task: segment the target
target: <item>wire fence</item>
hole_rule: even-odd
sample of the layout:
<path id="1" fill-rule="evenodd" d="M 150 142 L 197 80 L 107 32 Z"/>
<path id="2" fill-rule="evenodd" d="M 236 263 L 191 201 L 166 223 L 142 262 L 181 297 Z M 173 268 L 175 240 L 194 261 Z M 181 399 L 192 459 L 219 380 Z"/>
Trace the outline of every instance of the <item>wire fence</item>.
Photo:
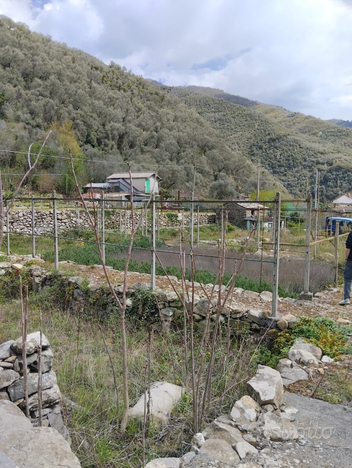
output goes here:
<path id="1" fill-rule="evenodd" d="M 311 285 L 316 290 L 321 276 L 327 277 L 325 282 L 338 282 L 338 236 L 328 237 L 324 219 L 334 214 L 334 210 L 322 212 L 312 210 L 310 200 L 282 200 L 254 202 L 246 200 L 226 201 L 183 200 L 169 201 L 151 200 L 148 210 L 142 201 L 132 213 L 129 206 L 121 204 L 121 200 L 105 197 L 100 200 L 88 203 L 90 212 L 97 226 L 101 246 L 108 262 L 115 264 L 126 258 L 126 250 L 133 224 L 140 223 L 137 239 L 133 247 L 132 260 L 144 264 L 144 272 L 148 269 L 153 277 L 153 250 L 165 267 L 180 267 L 180 248 L 185 254 L 189 265 L 192 251 L 197 270 L 206 270 L 214 274 L 218 271 L 219 259 L 218 251 L 222 242 L 226 243 L 225 270 L 230 273 L 236 272 L 251 229 L 255 228 L 254 235 L 250 240 L 241 273 L 254 279 L 260 283 L 265 281 L 273 284 L 273 290 L 279 283 L 296 292 L 303 291 L 309 293 Z M 38 254 L 54 261 L 55 267 L 59 269 L 59 260 L 68 259 L 68 255 L 73 255 L 72 259 L 83 258 L 82 250 L 87 249 L 85 263 L 100 260 L 92 254 L 90 259 L 88 246 L 94 246 L 96 242 L 79 198 L 64 199 L 52 196 L 43 198 L 19 198 L 5 221 L 7 252 L 30 249 L 33 257 Z M 320 265 L 321 274 L 317 274 L 317 267 L 314 263 L 318 244 L 320 251 L 325 249 L 331 260 Z M 287 206 L 292 203 L 296 205 L 288 211 Z"/>

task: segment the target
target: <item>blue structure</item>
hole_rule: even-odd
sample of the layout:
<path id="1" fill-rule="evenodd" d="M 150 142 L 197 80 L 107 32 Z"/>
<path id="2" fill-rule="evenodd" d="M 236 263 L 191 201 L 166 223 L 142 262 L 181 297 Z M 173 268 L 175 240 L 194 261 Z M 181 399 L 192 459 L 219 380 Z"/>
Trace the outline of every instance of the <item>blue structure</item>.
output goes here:
<path id="1" fill-rule="evenodd" d="M 339 234 L 343 234 L 343 233 L 352 229 L 352 218 L 338 217 L 327 217 L 326 220 L 325 225 L 325 229 L 329 236 L 330 235 L 334 234 L 336 229 L 336 224 L 338 221 L 339 225 Z"/>

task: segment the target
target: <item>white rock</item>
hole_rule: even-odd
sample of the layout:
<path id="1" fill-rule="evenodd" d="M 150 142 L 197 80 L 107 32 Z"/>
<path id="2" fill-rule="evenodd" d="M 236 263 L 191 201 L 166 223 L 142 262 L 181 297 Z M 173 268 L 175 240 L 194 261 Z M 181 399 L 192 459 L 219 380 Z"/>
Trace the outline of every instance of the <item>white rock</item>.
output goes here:
<path id="1" fill-rule="evenodd" d="M 38 330 L 37 332 L 31 333 L 27 335 L 26 345 L 26 354 L 29 355 L 34 353 L 39 348 L 40 342 L 40 333 Z M 22 337 L 20 337 L 13 343 L 11 347 L 14 352 L 18 354 L 22 354 Z M 42 334 L 42 347 L 43 349 L 47 348 L 51 345 L 50 344 L 48 340 L 45 336 L 46 335 Z"/>
<path id="2" fill-rule="evenodd" d="M 306 351 L 312 354 L 318 360 L 320 360 L 322 356 L 322 350 L 318 347 L 310 343 L 302 342 L 302 340 L 298 338 L 295 343 L 290 349 L 290 351 L 293 350 L 299 350 Z"/>
<path id="3" fill-rule="evenodd" d="M 161 458 L 153 460 L 145 465 L 145 468 L 180 468 L 181 464 L 181 459 L 179 458 Z"/>
<path id="4" fill-rule="evenodd" d="M 245 442 L 240 442 L 236 444 L 235 445 L 235 449 L 241 459 L 245 458 L 248 455 L 250 455 L 258 453 L 258 450 L 250 444 L 248 442 L 244 441 Z"/>
<path id="5" fill-rule="evenodd" d="M 272 292 L 266 291 L 264 291 L 260 293 L 260 298 L 262 302 L 267 302 L 265 303 L 272 302 Z"/>
<path id="6" fill-rule="evenodd" d="M 229 443 L 224 440 L 216 439 L 209 439 L 205 441 L 205 442 L 200 451 L 200 453 L 206 454 L 211 458 L 218 460 L 225 464 L 232 465 L 237 461 L 239 461 L 239 458 L 237 454 L 233 449 Z"/>
<path id="7" fill-rule="evenodd" d="M 251 380 L 247 382 L 247 386 L 254 399 L 258 402 L 259 405 L 271 404 L 278 408 L 283 405 L 283 386 L 281 377 L 279 372 L 269 367 L 265 366 L 259 365 L 256 375 Z"/>
<path id="8" fill-rule="evenodd" d="M 264 419 L 264 424 L 263 433 L 266 438 L 273 441 L 277 441 L 298 440 L 298 432 L 296 427 L 286 419 L 282 419 L 273 413 L 267 413 L 263 415 Z"/>
<path id="9" fill-rule="evenodd" d="M 204 435 L 201 433 L 195 433 L 192 439 L 192 445 L 193 445 L 199 448 L 204 444 L 205 440 Z"/>
<path id="10" fill-rule="evenodd" d="M 22 468 L 32 468 L 36 467 L 45 468 L 80 468 L 80 463 L 76 456 L 72 453 L 69 445 L 57 431 L 56 429 L 43 427 L 33 428 L 30 422 L 20 410 L 13 403 L 6 401 L 0 401 L 0 450 L 11 460 L 18 466 Z"/>
<path id="11" fill-rule="evenodd" d="M 330 363 L 334 362 L 334 359 L 333 359 L 328 356 L 324 355 L 323 357 L 322 355 L 321 361 L 324 363 Z"/>
<path id="12" fill-rule="evenodd" d="M 297 363 L 306 366 L 314 367 L 318 367 L 319 366 L 319 362 L 315 356 L 311 353 L 310 352 L 299 349 L 293 349 L 291 348 L 288 354 L 289 359 L 296 362 Z"/>
<path id="13" fill-rule="evenodd" d="M 165 425 L 169 422 L 169 417 L 175 405 L 181 398 L 185 388 L 166 382 L 156 382 L 150 385 L 150 412 L 151 418 L 156 425 Z M 139 419 L 143 419 L 145 410 L 145 400 L 148 405 L 149 392 L 146 392 L 146 398 L 143 394 L 134 407 L 128 410 L 128 419 L 130 420 L 135 418 Z"/>
<path id="14" fill-rule="evenodd" d="M 238 429 L 231 426 L 227 424 L 222 423 L 216 420 L 202 432 L 206 440 L 207 439 L 219 439 L 224 440 L 232 446 L 236 443 L 243 441 L 242 434 Z"/>

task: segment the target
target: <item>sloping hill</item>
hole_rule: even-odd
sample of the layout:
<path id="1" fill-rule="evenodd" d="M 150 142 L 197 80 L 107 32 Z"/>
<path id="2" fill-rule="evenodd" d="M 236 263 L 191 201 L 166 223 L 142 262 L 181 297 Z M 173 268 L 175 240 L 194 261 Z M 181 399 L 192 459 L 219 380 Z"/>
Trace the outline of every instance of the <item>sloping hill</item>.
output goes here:
<path id="1" fill-rule="evenodd" d="M 175 97 L 166 93 L 156 84 L 133 75 L 113 62 L 108 66 L 85 53 L 32 32 L 23 24 L 17 24 L 5 17 L 0 17 L 0 150 L 17 151 L 26 151 L 30 143 L 42 139 L 48 128 L 52 127 L 66 133 L 66 139 L 53 136 L 46 152 L 51 152 L 51 160 L 43 159 L 40 166 L 41 173 L 68 173 L 67 160 L 58 158 L 67 156 L 67 145 L 63 141 L 76 140 L 83 155 L 86 159 L 80 175 L 82 184 L 92 178 L 99 182 L 112 172 L 126 170 L 126 161 L 133 161 L 133 170 L 145 169 L 159 171 L 164 188 L 179 189 L 188 197 L 193 183 L 193 166 L 196 166 L 196 195 L 207 196 L 209 187 L 224 186 L 232 193 L 253 190 L 255 183 L 255 168 L 239 149 L 228 147 L 219 132 L 198 114 Z M 22 173 L 26 164 L 27 155 L 0 151 L 0 159 L 7 172 Z M 267 185 L 275 185 L 274 179 L 266 173 Z M 75 135 L 70 134 L 70 121 Z M 38 181 L 32 179 L 32 183 L 40 185 Z"/>
<path id="2" fill-rule="evenodd" d="M 271 172 L 292 194 L 300 196 L 306 194 L 307 186 L 311 191 L 314 185 L 316 168 L 321 171 L 321 199 L 330 200 L 339 193 L 350 189 L 352 185 L 352 129 L 339 127 L 329 122 L 299 113 L 291 112 L 279 107 L 262 104 L 257 102 L 250 108 L 246 105 L 232 103 L 229 99 L 225 100 L 217 90 L 210 92 L 208 88 L 186 87 L 165 88 L 169 93 L 182 99 L 189 107 L 194 109 L 218 131 L 222 133 L 225 141 L 231 149 L 237 149 L 254 163 L 259 163 Z"/>

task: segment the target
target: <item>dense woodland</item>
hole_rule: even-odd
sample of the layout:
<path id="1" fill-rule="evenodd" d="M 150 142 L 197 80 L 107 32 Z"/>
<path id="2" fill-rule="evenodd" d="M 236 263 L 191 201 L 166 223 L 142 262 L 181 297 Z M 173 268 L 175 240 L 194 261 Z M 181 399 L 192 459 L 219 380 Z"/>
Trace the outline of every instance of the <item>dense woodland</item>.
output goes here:
<path id="1" fill-rule="evenodd" d="M 107 65 L 83 52 L 53 41 L 48 37 L 30 32 L 27 26 L 2 16 L 0 22 L 0 156 L 5 188 L 9 189 L 28 164 L 26 152 L 30 143 L 37 142 L 31 149 L 35 154 L 48 129 L 54 130 L 35 176 L 28 181 L 29 187 L 46 192 L 54 188 L 66 194 L 74 189 L 68 162 L 68 147 L 74 152 L 76 170 L 81 183 L 104 181 L 109 173 L 126 170 L 128 161 L 132 162 L 132 170 L 155 170 L 161 175 L 163 188 L 172 191 L 180 190 L 185 197 L 191 194 L 195 167 L 195 190 L 198 197 L 231 198 L 239 194 L 252 192 L 256 185 L 257 163 L 261 165 L 261 185 L 263 189 L 286 189 L 293 195 L 303 196 L 313 188 L 316 168 L 321 170 L 321 199 L 332 199 L 341 192 L 352 189 L 352 130 L 308 116 L 225 93 L 217 89 L 193 87 L 171 88 L 134 75 L 114 63 Z"/>
<path id="2" fill-rule="evenodd" d="M 183 87 L 164 88 L 167 92 L 180 98 L 190 107 L 194 109 L 219 132 L 223 135 L 225 142 L 231 149 L 239 151 L 256 164 L 260 164 L 271 172 L 287 189 L 292 195 L 303 196 L 308 190 L 313 192 L 317 168 L 320 174 L 320 199 L 325 202 L 330 201 L 338 195 L 352 188 L 352 129 L 299 113 L 289 111 L 280 107 L 263 104 L 255 101 L 243 100 L 237 96 L 231 96 L 218 90 L 193 86 Z"/>
<path id="3" fill-rule="evenodd" d="M 238 193 L 252 191 L 255 185 L 256 170 L 252 163 L 239 151 L 229 149 L 220 134 L 194 110 L 189 108 L 177 98 L 167 94 L 158 85 L 130 73 L 113 63 L 108 66 L 81 51 L 69 48 L 64 44 L 53 42 L 50 38 L 31 32 L 24 24 L 16 24 L 4 16 L 0 20 L 0 94 L 1 98 L 0 149 L 15 151 L 26 151 L 30 143 L 42 140 L 45 133 L 50 127 L 56 130 L 46 152 L 51 158 L 42 158 L 40 171 L 49 174 L 64 173 L 70 181 L 67 157 L 67 149 L 76 143 L 75 157 L 83 162 L 78 166 L 81 183 L 87 183 L 92 177 L 96 181 L 103 181 L 109 173 L 127 170 L 126 162 L 131 160 L 133 170 L 156 170 L 162 178 L 162 187 L 171 190 L 180 189 L 185 197 L 189 195 L 193 184 L 193 166 L 195 170 L 196 195 L 201 196 L 215 196 L 232 197 Z M 27 155 L 1 151 L 1 162 L 8 172 L 21 173 L 26 163 Z M 38 189 L 48 190 L 54 179 L 57 188 L 64 192 L 67 187 L 67 178 L 35 177 L 31 184 L 38 184 Z M 273 179 L 268 173 L 265 177 L 267 185 L 273 184 Z"/>

